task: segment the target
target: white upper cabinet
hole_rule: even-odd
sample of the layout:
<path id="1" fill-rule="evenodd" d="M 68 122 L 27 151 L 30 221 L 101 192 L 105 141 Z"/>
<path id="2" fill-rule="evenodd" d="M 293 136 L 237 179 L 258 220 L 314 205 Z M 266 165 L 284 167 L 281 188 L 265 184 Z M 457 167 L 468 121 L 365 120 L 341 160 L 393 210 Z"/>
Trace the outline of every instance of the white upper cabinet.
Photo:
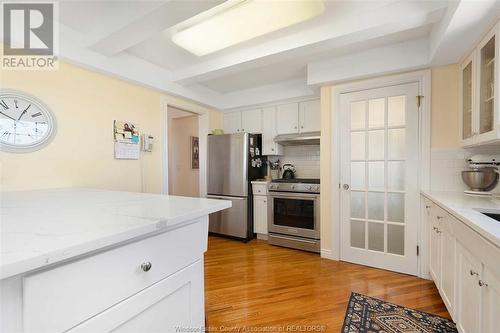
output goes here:
<path id="1" fill-rule="evenodd" d="M 321 130 L 321 118 L 320 99 L 315 100 L 307 101 L 299 103 L 299 114 L 300 132 L 315 132 Z"/>
<path id="2" fill-rule="evenodd" d="M 253 110 L 249 110 L 233 112 L 225 113 L 224 116 L 224 133 L 230 134 L 244 132 L 255 134 L 259 134 L 262 133 L 262 109 L 255 109 Z"/>
<path id="3" fill-rule="evenodd" d="M 276 130 L 278 135 L 283 134 L 291 134 L 299 132 L 299 107 L 298 103 L 292 103 L 288 104 L 280 105 L 276 107 Z"/>
<path id="4" fill-rule="evenodd" d="M 497 24 L 483 39 L 468 58 L 464 60 L 461 66 L 460 117 L 461 130 L 460 134 L 461 144 L 464 147 L 478 145 L 500 141 L 500 118 L 497 95 L 499 96 L 500 89 L 498 83 L 499 68 L 498 57 L 500 49 L 498 37 L 500 24 Z"/>
<path id="5" fill-rule="evenodd" d="M 273 141 L 277 134 L 276 127 L 276 107 L 269 107 L 262 110 L 262 146 L 263 155 L 283 155 L 283 150 L 282 146 Z"/>
<path id="6" fill-rule="evenodd" d="M 242 117 L 241 112 L 232 112 L 230 113 L 225 113 L 223 118 L 223 122 L 224 132 L 229 134 L 238 133 L 241 131 L 241 127 L 242 123 L 241 121 Z"/>
<path id="7" fill-rule="evenodd" d="M 461 98 L 460 102 L 461 118 L 460 120 L 461 128 L 460 138 L 463 146 L 472 144 L 474 139 L 474 121 L 473 112 L 474 98 L 475 96 L 473 87 L 475 86 L 475 64 L 476 66 L 475 57 L 475 53 L 473 53 L 461 64 Z"/>
<path id="8" fill-rule="evenodd" d="M 242 131 L 244 132 L 253 133 L 262 133 L 262 110 L 260 109 L 256 109 L 254 110 L 246 110 L 241 112 Z"/>

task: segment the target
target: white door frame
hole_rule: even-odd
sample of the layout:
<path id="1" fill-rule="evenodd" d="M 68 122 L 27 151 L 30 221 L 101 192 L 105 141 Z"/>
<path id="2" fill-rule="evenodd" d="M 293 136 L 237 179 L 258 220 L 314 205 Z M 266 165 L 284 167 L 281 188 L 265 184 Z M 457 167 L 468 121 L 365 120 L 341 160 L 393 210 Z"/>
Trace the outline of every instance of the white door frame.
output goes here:
<path id="1" fill-rule="evenodd" d="M 341 175 L 339 134 L 340 124 L 340 94 L 354 92 L 358 91 L 416 82 L 419 84 L 419 91 L 424 97 L 420 108 L 419 117 L 419 157 L 420 175 L 419 190 L 428 190 L 430 187 L 430 156 L 431 134 L 431 71 L 428 69 L 419 71 L 365 80 L 333 86 L 331 92 L 331 162 L 331 180 L 332 196 L 331 200 L 332 214 L 331 230 L 332 238 L 332 259 L 340 260 L 340 251 L 341 247 L 340 232 L 341 221 L 340 188 L 340 175 Z M 422 217 L 422 212 L 418 210 L 419 215 L 416 219 L 418 223 L 418 230 L 417 241 L 419 245 L 418 272 L 419 276 L 423 278 L 428 278 L 427 265 L 427 235 L 426 224 Z"/>
<path id="2" fill-rule="evenodd" d="M 200 197 L 205 197 L 207 193 L 207 181 L 206 177 L 207 163 L 207 137 L 209 133 L 209 110 L 201 106 L 175 98 L 170 98 L 166 96 L 162 96 L 161 105 L 161 115 L 160 119 L 161 123 L 161 194 L 165 194 L 168 195 L 168 183 L 169 185 L 168 175 L 168 106 L 172 107 L 192 113 L 197 114 L 198 116 L 199 154 L 200 158 L 199 169 L 199 193 Z"/>

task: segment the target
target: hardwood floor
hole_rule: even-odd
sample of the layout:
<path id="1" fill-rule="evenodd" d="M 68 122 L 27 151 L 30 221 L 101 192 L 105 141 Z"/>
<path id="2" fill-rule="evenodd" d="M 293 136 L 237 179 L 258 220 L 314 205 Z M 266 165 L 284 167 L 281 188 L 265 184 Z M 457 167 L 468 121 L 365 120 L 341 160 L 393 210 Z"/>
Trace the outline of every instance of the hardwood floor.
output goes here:
<path id="1" fill-rule="evenodd" d="M 401 305 L 450 318 L 445 307 L 432 281 L 397 273 L 367 267 L 359 265 L 322 259 L 316 254 L 272 246 L 263 241 L 254 240 L 246 244 L 237 241 L 216 237 L 210 237 L 208 250 L 205 259 L 205 284 L 207 324 L 215 332 L 226 331 L 235 332 L 228 327 L 273 327 L 270 331 L 277 331 L 276 328 L 291 325 L 303 326 L 314 325 L 324 325 L 323 332 L 340 332 L 347 304 L 351 291 L 354 291 Z"/>

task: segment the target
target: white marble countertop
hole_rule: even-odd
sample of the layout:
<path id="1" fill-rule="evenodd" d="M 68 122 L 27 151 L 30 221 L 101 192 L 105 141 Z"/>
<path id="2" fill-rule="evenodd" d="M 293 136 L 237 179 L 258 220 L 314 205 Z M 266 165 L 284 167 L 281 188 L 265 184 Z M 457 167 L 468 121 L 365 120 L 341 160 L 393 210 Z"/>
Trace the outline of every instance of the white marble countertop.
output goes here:
<path id="1" fill-rule="evenodd" d="M 255 180 L 250 182 L 253 184 L 265 184 L 269 183 L 269 181 L 263 180 Z"/>
<path id="2" fill-rule="evenodd" d="M 1 192 L 0 231 L 0 279 L 27 272 L 48 265 L 94 251 L 152 233 L 166 231 L 183 223 L 231 207 L 231 201 L 126 192 L 107 191 L 95 189 L 70 188 L 46 190 L 10 192 Z"/>
<path id="3" fill-rule="evenodd" d="M 442 192 L 424 191 L 421 193 L 447 211 L 452 215 L 463 222 L 481 235 L 495 245 L 500 248 L 500 222 L 480 213 L 479 211 L 493 213 L 500 213 L 500 199 L 493 197 L 471 196 L 461 192 Z"/>

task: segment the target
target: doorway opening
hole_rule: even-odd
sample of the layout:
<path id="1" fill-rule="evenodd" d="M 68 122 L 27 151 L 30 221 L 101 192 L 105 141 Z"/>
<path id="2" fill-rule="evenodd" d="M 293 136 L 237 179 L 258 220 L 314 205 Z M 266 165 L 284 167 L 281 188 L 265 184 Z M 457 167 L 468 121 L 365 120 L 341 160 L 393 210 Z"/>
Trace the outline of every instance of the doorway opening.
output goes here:
<path id="1" fill-rule="evenodd" d="M 168 191 L 169 195 L 200 197 L 200 165 L 199 136 L 199 114 L 194 113 L 170 106 L 168 106 L 167 112 L 168 122 Z"/>

